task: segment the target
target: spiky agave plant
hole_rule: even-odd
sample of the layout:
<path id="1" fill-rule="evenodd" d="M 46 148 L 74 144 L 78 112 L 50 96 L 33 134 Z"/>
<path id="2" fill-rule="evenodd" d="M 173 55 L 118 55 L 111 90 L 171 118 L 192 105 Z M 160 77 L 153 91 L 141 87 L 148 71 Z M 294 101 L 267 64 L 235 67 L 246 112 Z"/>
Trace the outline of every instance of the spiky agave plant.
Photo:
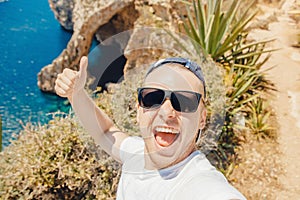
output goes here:
<path id="1" fill-rule="evenodd" d="M 219 142 L 218 150 L 213 152 L 216 161 L 215 165 L 222 169 L 226 169 L 230 163 L 230 158 L 234 153 L 234 148 L 238 141 L 233 132 L 234 123 L 232 119 L 237 113 L 250 111 L 246 107 L 254 102 L 262 93 L 274 88 L 271 82 L 266 79 L 261 69 L 262 65 L 268 60 L 269 56 L 262 59 L 261 56 L 275 50 L 266 50 L 266 45 L 273 40 L 268 40 L 250 43 L 247 39 L 247 26 L 256 15 L 256 11 L 251 12 L 254 2 L 250 3 L 245 9 L 240 8 L 242 1 L 234 0 L 229 5 L 225 11 L 223 7 L 223 0 L 207 0 L 205 4 L 202 0 L 193 0 L 192 3 L 185 1 L 187 9 L 187 16 L 182 18 L 183 32 L 189 37 L 194 48 L 199 55 L 204 54 L 211 57 L 214 61 L 221 64 L 225 70 L 225 85 L 227 89 L 226 94 L 227 99 L 226 108 L 226 115 L 225 124 Z M 187 51 L 189 49 L 181 45 L 182 48 Z"/>
<path id="2" fill-rule="evenodd" d="M 253 102 L 248 103 L 247 110 L 248 108 L 248 112 L 251 116 L 247 122 L 248 126 L 251 130 L 253 134 L 254 134 L 258 137 L 273 137 L 272 133 L 272 129 L 273 131 L 275 129 L 268 124 L 268 119 L 271 115 L 271 111 L 266 109 L 266 102 L 261 98 L 257 98 L 252 100 Z"/>

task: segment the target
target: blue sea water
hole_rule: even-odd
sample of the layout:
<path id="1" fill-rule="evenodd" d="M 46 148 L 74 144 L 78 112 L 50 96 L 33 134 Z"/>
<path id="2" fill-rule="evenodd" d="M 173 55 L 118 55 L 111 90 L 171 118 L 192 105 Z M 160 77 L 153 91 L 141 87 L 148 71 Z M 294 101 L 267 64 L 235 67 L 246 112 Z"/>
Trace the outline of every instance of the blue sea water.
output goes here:
<path id="1" fill-rule="evenodd" d="M 28 122 L 45 124 L 51 117 L 48 113 L 59 111 L 68 112 L 69 108 L 65 100 L 54 95 L 46 94 L 40 91 L 37 85 L 37 75 L 41 68 L 51 63 L 53 59 L 57 57 L 66 46 L 72 34 L 64 30 L 55 18 L 53 12 L 51 11 L 47 0 L 34 0 L 30 1 L 18 0 L 14 0 L 0 1 L 0 114 L 2 118 L 3 130 L 3 147 L 9 145 L 12 134 L 17 133 L 22 129 L 21 120 L 24 125 Z"/>

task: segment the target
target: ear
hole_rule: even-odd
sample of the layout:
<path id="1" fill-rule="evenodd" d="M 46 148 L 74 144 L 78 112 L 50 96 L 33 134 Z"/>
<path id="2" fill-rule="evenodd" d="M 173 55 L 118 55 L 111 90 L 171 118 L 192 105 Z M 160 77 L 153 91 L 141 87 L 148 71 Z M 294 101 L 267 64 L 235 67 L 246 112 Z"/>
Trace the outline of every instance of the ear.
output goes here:
<path id="1" fill-rule="evenodd" d="M 203 108 L 200 115 L 199 125 L 199 129 L 203 129 L 204 128 L 206 124 L 206 120 L 207 112 L 206 108 Z"/>
<path id="2" fill-rule="evenodd" d="M 138 103 L 138 101 L 135 106 L 136 108 L 137 114 L 136 115 L 136 119 L 137 123 L 139 123 L 140 111 L 140 107 Z"/>

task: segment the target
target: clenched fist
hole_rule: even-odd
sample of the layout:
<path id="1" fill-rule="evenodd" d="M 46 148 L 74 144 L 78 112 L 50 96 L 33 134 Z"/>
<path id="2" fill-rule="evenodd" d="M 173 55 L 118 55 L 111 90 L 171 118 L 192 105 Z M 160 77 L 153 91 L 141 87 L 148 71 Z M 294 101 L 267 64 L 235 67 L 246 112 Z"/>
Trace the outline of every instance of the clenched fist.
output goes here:
<path id="1" fill-rule="evenodd" d="M 84 88 L 86 81 L 87 76 L 87 72 L 88 60 L 86 56 L 83 56 L 80 61 L 80 68 L 78 72 L 67 68 L 63 70 L 63 72 L 57 76 L 57 78 L 55 82 L 55 90 L 58 95 L 62 97 L 66 97 L 72 100 L 72 96 Z"/>

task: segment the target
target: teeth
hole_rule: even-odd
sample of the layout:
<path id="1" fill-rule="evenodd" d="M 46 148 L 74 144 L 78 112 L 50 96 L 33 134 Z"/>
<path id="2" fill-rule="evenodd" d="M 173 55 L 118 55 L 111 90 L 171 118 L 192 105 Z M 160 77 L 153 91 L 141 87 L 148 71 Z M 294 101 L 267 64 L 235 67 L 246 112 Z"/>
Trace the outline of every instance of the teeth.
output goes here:
<path id="1" fill-rule="evenodd" d="M 157 132 L 162 132 L 174 134 L 179 134 L 179 131 L 175 129 L 171 128 L 161 127 L 156 127 L 155 130 Z"/>

